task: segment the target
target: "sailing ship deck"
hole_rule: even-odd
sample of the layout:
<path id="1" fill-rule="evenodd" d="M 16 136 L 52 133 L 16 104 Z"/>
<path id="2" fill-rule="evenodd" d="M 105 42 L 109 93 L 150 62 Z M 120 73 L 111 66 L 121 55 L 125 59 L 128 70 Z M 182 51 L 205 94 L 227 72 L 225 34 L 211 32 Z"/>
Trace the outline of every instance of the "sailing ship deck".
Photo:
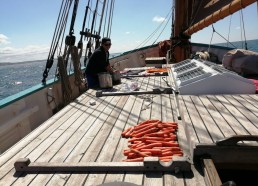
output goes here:
<path id="1" fill-rule="evenodd" d="M 126 128 L 148 119 L 158 119 L 164 121 L 175 121 L 179 123 L 178 138 L 180 145 L 183 149 L 186 156 L 190 156 L 190 150 L 193 146 L 188 144 L 201 143 L 212 143 L 223 138 L 237 134 L 258 134 L 257 122 L 258 112 L 258 99 L 257 95 L 230 95 L 178 96 L 179 100 L 180 109 L 178 109 L 175 98 L 173 94 L 153 94 L 117 96 L 95 97 L 96 90 L 90 89 L 36 129 L 3 154 L 0 156 L 0 185 L 97 185 L 109 182 L 129 182 L 140 185 L 205 185 L 203 173 L 198 168 L 198 166 L 192 166 L 192 172 L 167 173 L 163 172 L 157 173 L 146 173 L 126 172 L 122 171 L 117 173 L 96 173 L 92 172 L 82 173 L 23 173 L 15 172 L 14 163 L 18 158 L 28 158 L 33 162 L 69 162 L 73 163 L 82 162 L 120 162 L 124 159 L 123 150 L 127 148 L 127 139 L 121 137 L 121 132 Z M 155 87 L 167 87 L 166 77 L 140 77 L 129 79 L 123 79 L 124 84 L 133 81 L 138 83 L 140 90 L 151 90 Z M 123 84 L 119 84 L 113 88 L 120 89 Z M 178 110 L 183 120 L 178 120 Z M 191 135 L 186 137 L 185 133 Z"/>

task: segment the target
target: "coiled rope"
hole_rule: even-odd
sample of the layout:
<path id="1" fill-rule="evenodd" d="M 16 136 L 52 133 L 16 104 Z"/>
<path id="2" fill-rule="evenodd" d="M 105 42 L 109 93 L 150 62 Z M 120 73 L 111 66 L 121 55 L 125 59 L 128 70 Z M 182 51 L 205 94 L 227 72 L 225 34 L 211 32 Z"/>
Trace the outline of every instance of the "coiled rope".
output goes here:
<path id="1" fill-rule="evenodd" d="M 61 82 L 62 92 L 62 96 L 64 105 L 67 105 L 72 99 L 72 91 L 71 86 L 69 80 L 64 62 L 63 56 L 59 56 L 58 59 L 58 64 L 59 74 Z"/>
<path id="2" fill-rule="evenodd" d="M 83 76 L 80 66 L 81 68 L 80 63 L 80 54 L 81 56 L 80 52 L 78 55 L 78 48 L 75 46 L 71 46 L 71 55 L 73 63 L 74 69 L 75 80 L 74 82 L 77 87 L 78 87 L 80 92 L 85 88 L 85 78 L 84 80 Z"/>

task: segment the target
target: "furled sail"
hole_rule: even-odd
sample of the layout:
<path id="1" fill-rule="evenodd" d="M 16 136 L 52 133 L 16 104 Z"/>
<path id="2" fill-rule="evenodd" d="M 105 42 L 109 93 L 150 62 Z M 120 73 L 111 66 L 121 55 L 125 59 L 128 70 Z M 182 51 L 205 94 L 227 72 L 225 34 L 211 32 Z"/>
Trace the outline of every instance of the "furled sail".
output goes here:
<path id="1" fill-rule="evenodd" d="M 219 10 L 223 7 L 231 3 L 234 0 L 199 0 L 195 0 L 193 4 L 192 10 L 191 21 L 191 25 L 193 25 L 204 19 L 208 16 Z"/>
<path id="2" fill-rule="evenodd" d="M 201 0 L 195 0 L 194 2 L 193 0 L 192 12 L 190 24 L 188 28 L 184 33 L 187 35 L 191 35 L 196 32 L 230 15 L 251 4 L 256 2 L 258 0 L 205 0 L 199 1 Z"/>

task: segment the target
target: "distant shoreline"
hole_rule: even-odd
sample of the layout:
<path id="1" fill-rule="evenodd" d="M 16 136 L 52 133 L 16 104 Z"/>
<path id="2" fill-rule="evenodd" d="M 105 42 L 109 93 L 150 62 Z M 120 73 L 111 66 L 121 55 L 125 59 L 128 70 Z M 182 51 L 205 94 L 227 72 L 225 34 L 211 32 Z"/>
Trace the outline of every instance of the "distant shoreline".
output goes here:
<path id="1" fill-rule="evenodd" d="M 41 62 L 45 61 L 44 62 L 46 63 L 47 61 L 47 57 L 46 59 L 36 60 L 29 61 L 13 62 L 0 62 L 0 66 L 7 66 L 12 65 L 25 64 Z M 228 47 L 232 47 L 231 43 L 237 48 L 243 48 L 245 43 L 243 42 L 245 41 L 232 41 L 229 43 L 225 43 L 227 42 L 221 43 L 215 43 L 211 45 Z M 258 52 L 258 39 L 253 39 L 251 40 L 247 40 L 246 43 L 247 41 L 248 50 L 255 51 L 253 52 Z M 124 52 L 120 52 L 118 53 L 110 53 L 110 58 L 116 57 L 117 56 L 123 53 Z"/>
<path id="2" fill-rule="evenodd" d="M 14 65 L 17 64 L 25 64 L 30 63 L 41 62 L 45 61 L 48 59 L 44 60 L 35 60 L 37 61 L 33 60 L 35 61 L 30 61 L 16 62 L 0 62 L 0 66 Z"/>
<path id="3" fill-rule="evenodd" d="M 47 59 L 42 59 L 44 60 L 40 59 L 42 60 L 36 60 L 28 61 L 14 62 L 0 62 L 0 66 L 14 65 L 17 64 L 25 64 L 29 63 L 42 62 L 44 61 L 47 62 Z M 110 57 L 114 57 L 122 53 L 112 53 L 111 52 Z"/>

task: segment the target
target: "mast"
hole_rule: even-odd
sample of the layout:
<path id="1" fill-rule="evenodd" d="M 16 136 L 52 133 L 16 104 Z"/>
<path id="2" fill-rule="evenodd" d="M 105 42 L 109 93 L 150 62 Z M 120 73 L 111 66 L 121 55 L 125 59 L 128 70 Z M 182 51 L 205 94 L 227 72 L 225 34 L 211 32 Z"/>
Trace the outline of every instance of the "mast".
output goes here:
<path id="1" fill-rule="evenodd" d="M 204 28 L 209 26 L 214 23 L 236 12 L 240 10 L 253 3 L 257 2 L 257 0 L 234 0 L 233 2 L 225 6 L 224 7 L 208 16 L 204 19 L 195 24 L 186 30 L 184 33 L 185 34 L 189 36 L 195 33 Z"/>
<path id="2" fill-rule="evenodd" d="M 192 1 L 184 0 L 174 0 L 175 12 L 175 18 L 173 28 L 173 35 L 171 39 L 172 41 L 172 48 L 173 58 L 176 60 L 172 62 L 178 62 L 188 58 L 189 54 L 189 45 L 188 47 L 189 41 L 189 37 L 185 36 L 183 33 L 183 32 L 188 26 L 188 22 L 190 18 L 190 14 L 191 6 Z"/>

